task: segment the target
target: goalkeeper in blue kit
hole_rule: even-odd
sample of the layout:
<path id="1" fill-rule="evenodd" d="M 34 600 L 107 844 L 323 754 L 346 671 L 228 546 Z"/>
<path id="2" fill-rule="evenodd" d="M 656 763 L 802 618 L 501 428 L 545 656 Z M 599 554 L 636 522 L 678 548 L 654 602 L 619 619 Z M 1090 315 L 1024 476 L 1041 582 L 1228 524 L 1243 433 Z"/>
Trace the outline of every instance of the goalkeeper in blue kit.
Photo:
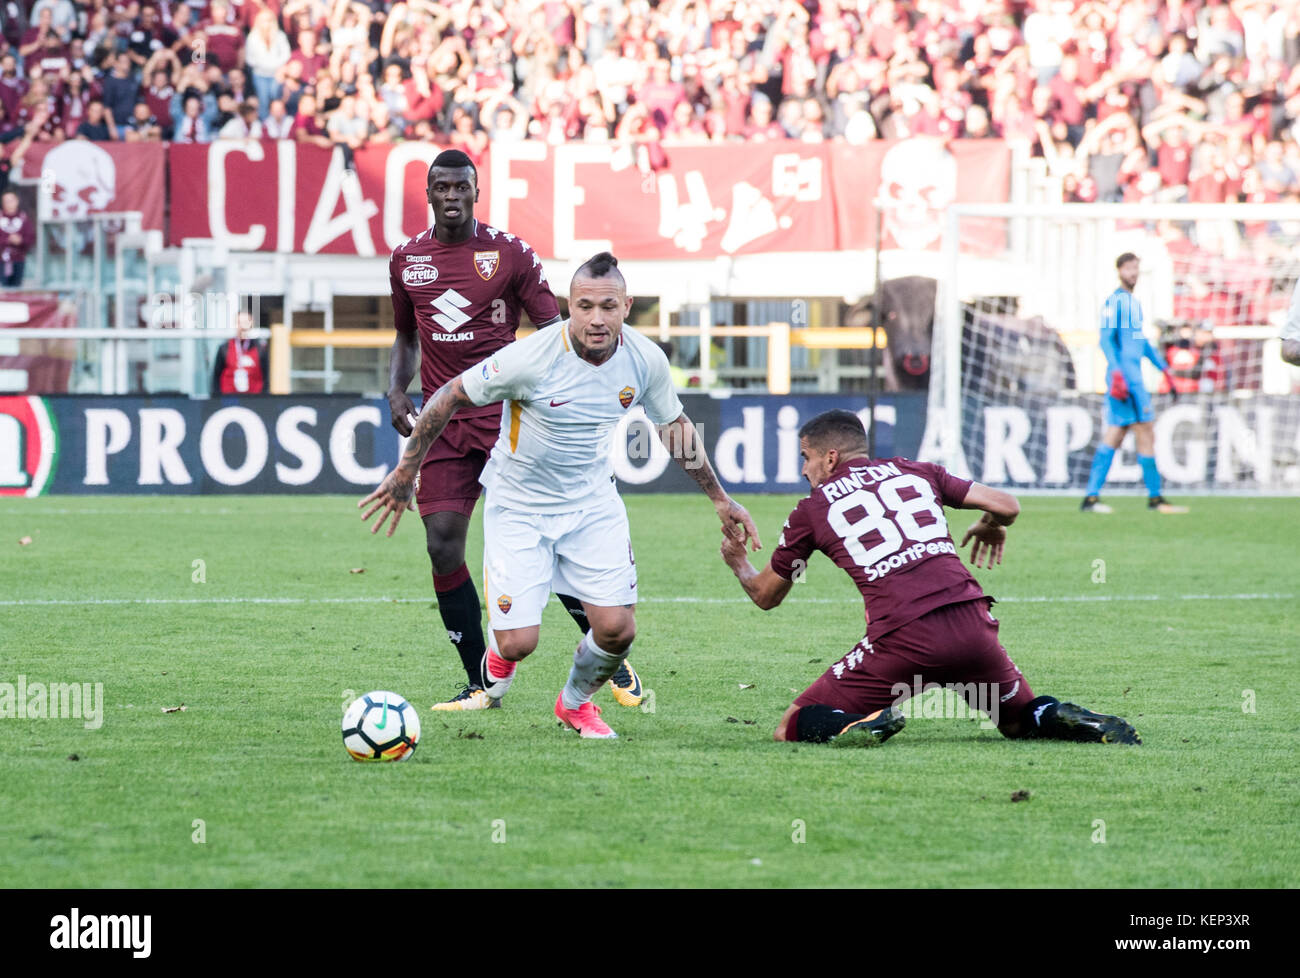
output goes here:
<path id="1" fill-rule="evenodd" d="M 1100 344 L 1107 361 L 1108 391 L 1106 399 L 1106 429 L 1092 462 L 1088 485 L 1081 509 L 1086 512 L 1111 513 L 1111 508 L 1099 500 L 1099 495 L 1116 452 L 1131 428 L 1134 432 L 1138 459 L 1147 491 L 1149 508 L 1160 513 L 1186 513 L 1186 508 L 1169 504 L 1162 495 L 1161 480 L 1154 455 L 1154 413 L 1150 396 L 1143 383 L 1141 367 L 1143 358 L 1149 359 L 1168 377 L 1168 364 L 1143 333 L 1143 315 L 1141 305 L 1132 293 L 1139 274 L 1139 258 L 1127 251 L 1115 261 L 1121 283 L 1106 300 L 1101 317 Z"/>

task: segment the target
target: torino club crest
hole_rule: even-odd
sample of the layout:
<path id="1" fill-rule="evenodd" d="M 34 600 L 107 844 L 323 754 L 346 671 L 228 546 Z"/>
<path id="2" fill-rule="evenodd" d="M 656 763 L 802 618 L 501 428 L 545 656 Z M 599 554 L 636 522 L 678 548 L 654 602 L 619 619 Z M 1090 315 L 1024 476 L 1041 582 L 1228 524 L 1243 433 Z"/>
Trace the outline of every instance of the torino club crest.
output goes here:
<path id="1" fill-rule="evenodd" d="M 474 255 L 475 268 L 480 277 L 485 281 L 491 280 L 497 270 L 500 260 L 499 251 L 477 251 Z"/>

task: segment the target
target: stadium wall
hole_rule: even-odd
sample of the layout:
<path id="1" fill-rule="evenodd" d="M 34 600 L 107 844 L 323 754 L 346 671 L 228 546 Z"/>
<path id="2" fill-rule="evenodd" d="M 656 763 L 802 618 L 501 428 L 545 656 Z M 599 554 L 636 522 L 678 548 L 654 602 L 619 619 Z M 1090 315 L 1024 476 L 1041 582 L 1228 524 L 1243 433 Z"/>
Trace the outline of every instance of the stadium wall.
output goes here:
<path id="1" fill-rule="evenodd" d="M 401 439 L 389 425 L 386 401 L 343 396 L 185 399 L 180 397 L 0 397 L 0 495 L 95 494 L 352 493 L 372 488 L 400 456 Z M 1237 405 L 1193 395 L 1161 410 L 1156 425 L 1156 457 L 1170 489 L 1259 492 L 1300 491 L 1300 402 L 1290 397 L 1258 397 Z M 1088 462 L 1102 430 L 1100 394 L 974 406 L 965 434 L 969 456 L 984 459 L 974 479 L 1021 490 L 1080 492 L 1086 483 Z M 686 393 L 681 397 L 725 486 L 736 493 L 803 493 L 797 435 L 799 425 L 821 411 L 842 407 L 867 416 L 863 397 L 835 395 L 713 397 Z M 660 445 L 637 408 L 616 440 L 615 472 L 623 492 L 695 492 L 696 488 Z M 927 420 L 925 393 L 882 394 L 876 407 L 877 455 L 918 457 Z M 1140 471 L 1129 451 L 1118 454 L 1109 485 L 1119 490 L 1141 486 Z"/>
<path id="2" fill-rule="evenodd" d="M 206 400 L 166 397 L 0 397 L 0 495 L 95 494 L 354 493 L 374 487 L 399 458 L 403 441 L 390 426 L 386 401 L 345 396 L 221 398 Z M 846 408 L 865 413 L 864 399 L 838 395 L 714 397 L 684 394 L 684 409 L 694 419 L 723 482 L 737 492 L 802 492 L 797 434 L 799 425 L 824 409 Z M 695 484 L 674 463 L 636 407 L 616 440 L 615 471 L 625 492 L 696 492 Z M 876 408 L 878 449 L 881 454 L 914 455 L 919 448 L 925 415 L 924 394 L 882 396 Z"/>

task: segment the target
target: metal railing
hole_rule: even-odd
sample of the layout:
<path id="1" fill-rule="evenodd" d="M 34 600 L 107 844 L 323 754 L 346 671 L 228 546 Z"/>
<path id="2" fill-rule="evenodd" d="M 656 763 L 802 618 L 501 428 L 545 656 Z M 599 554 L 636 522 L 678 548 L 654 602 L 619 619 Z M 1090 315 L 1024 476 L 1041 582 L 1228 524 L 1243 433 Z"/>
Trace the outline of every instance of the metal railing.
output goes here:
<path id="1" fill-rule="evenodd" d="M 701 364 L 702 388 L 727 387 L 729 378 L 751 377 L 765 379 L 767 393 L 785 395 L 792 390 L 791 348 L 797 347 L 819 351 L 882 349 L 886 345 L 884 329 L 867 327 L 792 327 L 789 323 L 773 322 L 764 325 L 651 327 L 644 330 L 647 336 L 664 341 L 675 338 L 693 338 L 700 342 L 702 350 L 710 350 L 714 340 L 757 338 L 767 340 L 765 366 L 753 368 L 718 368 Z M 388 349 L 393 343 L 393 333 L 371 329 L 290 329 L 282 324 L 273 324 L 270 330 L 270 393 L 291 394 L 294 378 L 303 374 L 291 369 L 294 349 Z M 876 365 L 855 371 L 864 376 L 877 371 Z M 533 330 L 520 329 L 519 337 L 526 335 Z"/>

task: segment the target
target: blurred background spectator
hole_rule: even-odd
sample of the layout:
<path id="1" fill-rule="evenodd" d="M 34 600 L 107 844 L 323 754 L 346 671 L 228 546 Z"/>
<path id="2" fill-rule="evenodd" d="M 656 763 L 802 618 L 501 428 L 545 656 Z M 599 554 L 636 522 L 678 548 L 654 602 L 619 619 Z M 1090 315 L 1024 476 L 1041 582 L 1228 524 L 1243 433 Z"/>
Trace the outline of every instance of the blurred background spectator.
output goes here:
<path id="1" fill-rule="evenodd" d="M 8 189 L 0 195 L 0 287 L 15 288 L 22 285 L 26 255 L 35 243 L 35 224 L 31 217 L 21 210 L 17 193 Z"/>

